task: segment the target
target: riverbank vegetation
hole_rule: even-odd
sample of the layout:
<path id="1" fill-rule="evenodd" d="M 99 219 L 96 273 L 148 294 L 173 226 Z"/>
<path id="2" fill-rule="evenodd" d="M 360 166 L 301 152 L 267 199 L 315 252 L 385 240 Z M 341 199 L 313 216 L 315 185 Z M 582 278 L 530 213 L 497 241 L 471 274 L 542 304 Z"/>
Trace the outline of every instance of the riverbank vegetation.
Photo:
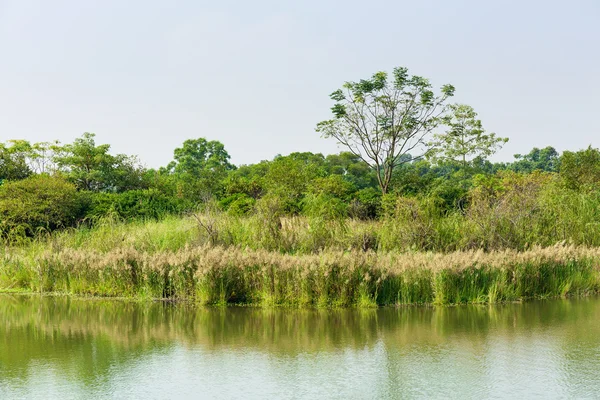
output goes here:
<path id="1" fill-rule="evenodd" d="M 222 142 L 202 138 L 186 140 L 174 153 L 172 163 L 157 169 L 146 169 L 135 156 L 111 154 L 109 144 L 96 144 L 95 134 L 87 133 L 70 144 L 10 140 L 0 145 L 0 236 L 3 242 L 0 270 L 0 290 L 56 291 L 76 294 L 194 299 L 203 303 L 239 303 L 297 305 L 323 305 L 487 302 L 598 291 L 598 249 L 600 245 L 600 150 L 592 147 L 560 154 L 552 147 L 536 148 L 510 162 L 493 163 L 487 159 L 508 140 L 485 131 L 472 106 L 448 103 L 455 89 L 445 84 L 437 95 L 429 82 L 398 67 L 390 76 L 378 72 L 368 79 L 348 83 L 331 95 L 333 118 L 318 124 L 317 129 L 323 136 L 335 138 L 345 150 L 338 154 L 294 153 L 250 165 L 234 166 Z"/>
<path id="2" fill-rule="evenodd" d="M 538 247 L 523 251 L 510 250 L 486 252 L 472 251 L 445 253 L 407 253 L 360 251 L 325 251 L 313 254 L 293 255 L 276 252 L 206 245 L 182 247 L 176 250 L 140 250 L 130 245 L 117 245 L 106 251 L 94 250 L 88 247 L 76 248 L 22 248 L 3 255 L 0 273 L 0 287 L 38 292 L 53 292 L 81 295 L 192 300 L 201 304 L 248 304 L 266 306 L 376 306 L 381 305 L 482 303 L 596 293 L 600 287 L 600 249 L 569 246 Z"/>

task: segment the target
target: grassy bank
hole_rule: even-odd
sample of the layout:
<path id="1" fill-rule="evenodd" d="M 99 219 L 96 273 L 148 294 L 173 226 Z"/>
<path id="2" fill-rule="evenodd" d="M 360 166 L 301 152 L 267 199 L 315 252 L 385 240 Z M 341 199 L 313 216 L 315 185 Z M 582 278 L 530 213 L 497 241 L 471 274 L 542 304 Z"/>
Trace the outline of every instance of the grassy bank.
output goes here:
<path id="1" fill-rule="evenodd" d="M 560 245 L 544 248 L 538 247 L 523 251 L 510 250 L 486 252 L 480 251 L 462 251 L 443 254 L 417 252 L 413 253 L 329 250 L 313 254 L 287 254 L 260 249 L 185 244 L 177 249 L 133 247 L 121 238 L 119 244 L 112 242 L 106 250 L 85 246 L 66 247 L 50 243 L 6 249 L 0 261 L 0 290 L 28 290 L 34 292 L 58 292 L 79 295 L 185 299 L 204 304 L 251 304 L 263 306 L 369 306 L 430 303 L 439 304 L 480 303 L 585 294 L 600 290 L 600 249 Z"/>

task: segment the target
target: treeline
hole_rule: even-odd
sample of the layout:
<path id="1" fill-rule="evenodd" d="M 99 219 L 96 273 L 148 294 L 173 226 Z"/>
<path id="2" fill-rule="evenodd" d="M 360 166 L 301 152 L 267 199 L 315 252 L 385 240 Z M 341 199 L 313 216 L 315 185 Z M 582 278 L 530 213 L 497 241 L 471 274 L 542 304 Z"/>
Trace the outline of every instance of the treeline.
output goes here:
<path id="1" fill-rule="evenodd" d="M 134 156 L 110 153 L 110 144 L 96 144 L 94 133 L 86 133 L 72 143 L 32 143 L 16 139 L 0 145 L 0 235 L 8 240 L 36 237 L 62 228 L 93 225 L 106 220 L 160 219 L 168 215 L 192 214 L 211 244 L 263 247 L 286 252 L 315 251 L 330 247 L 345 248 L 349 237 L 363 236 L 361 249 L 405 250 L 409 249 L 446 251 L 472 249 L 528 248 L 533 245 L 549 245 L 563 241 L 600 247 L 600 150 L 593 148 L 559 154 L 553 147 L 535 148 L 507 163 L 492 163 L 489 159 L 508 139 L 486 132 L 474 109 L 466 104 L 448 104 L 456 89 L 451 85 L 443 85 L 437 92 L 426 78 L 409 74 L 407 68 L 397 67 L 391 73 L 377 72 L 367 79 L 346 83 L 330 95 L 332 118 L 318 123 L 316 129 L 323 137 L 335 139 L 346 151 L 336 154 L 295 153 L 250 165 L 234 166 L 223 144 L 201 138 L 187 140 L 173 152 L 173 161 L 158 169 L 148 169 Z M 243 219 L 254 219 L 256 223 L 246 224 Z"/>
<path id="2" fill-rule="evenodd" d="M 71 144 L 41 143 L 13 140 L 0 145 L 0 228 L 4 238 L 31 237 L 58 229 L 90 224 L 107 217 L 125 220 L 159 218 L 167 215 L 193 212 L 209 203 L 223 213 L 240 217 L 262 210 L 268 214 L 280 217 L 299 215 L 327 220 L 353 219 L 382 221 L 393 219 L 397 228 L 406 230 L 397 234 L 406 244 L 422 249 L 464 247 L 517 247 L 555 240 L 574 240 L 578 243 L 586 243 L 585 232 L 594 231 L 600 223 L 600 151 L 591 147 L 577 152 L 566 151 L 561 156 L 553 147 L 535 148 L 526 155 L 516 155 L 513 162 L 493 163 L 480 156 L 465 163 L 460 161 L 420 159 L 404 163 L 394 170 L 387 193 L 382 194 L 375 171 L 350 152 L 328 155 L 309 153 L 294 153 L 251 165 L 233 166 L 223 144 L 201 138 L 187 141 L 174 151 L 173 161 L 158 169 L 146 169 L 135 156 L 110 154 L 110 144 L 96 144 L 94 134 L 86 133 Z M 457 235 L 467 236 L 469 232 L 456 232 L 451 239 L 441 239 L 443 228 L 439 225 L 455 219 L 468 219 L 473 222 L 471 229 L 480 229 L 482 234 L 473 237 L 480 242 L 452 246 L 451 241 L 461 242 Z M 584 215 L 589 219 L 576 227 L 556 226 L 557 221 L 579 221 Z"/>

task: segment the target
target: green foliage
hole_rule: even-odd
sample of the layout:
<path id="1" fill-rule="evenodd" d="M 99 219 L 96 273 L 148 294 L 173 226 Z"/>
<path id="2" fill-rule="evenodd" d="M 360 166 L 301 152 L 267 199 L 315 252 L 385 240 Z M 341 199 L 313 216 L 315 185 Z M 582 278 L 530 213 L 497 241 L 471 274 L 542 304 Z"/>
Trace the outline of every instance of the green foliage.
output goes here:
<path id="1" fill-rule="evenodd" d="M 527 175 L 518 174 L 507 171 L 497 176 L 491 177 L 478 176 L 474 188 L 470 194 L 470 203 L 467 213 L 472 232 L 465 232 L 464 238 L 471 240 L 470 247 L 481 247 L 485 249 L 498 248 L 515 248 L 522 249 L 543 239 L 545 245 L 553 244 L 546 241 L 549 236 L 548 228 L 552 222 L 540 201 L 544 190 L 551 181 L 553 176 L 538 172 Z"/>
<path id="2" fill-rule="evenodd" d="M 447 213 L 457 210 L 458 211 L 463 212 L 468 205 L 468 193 L 472 184 L 472 179 L 461 174 L 454 173 L 448 177 L 440 178 L 436 178 L 432 184 L 428 195 L 439 200 L 440 207 Z"/>
<path id="3" fill-rule="evenodd" d="M 81 207 L 80 198 L 74 186 L 61 178 L 44 175 L 37 175 L 19 181 L 7 182 L 0 186 L 0 231 L 2 235 L 8 238 L 21 235 L 33 236 L 41 232 L 48 232 L 60 228 L 73 226 L 81 215 Z"/>
<path id="4" fill-rule="evenodd" d="M 350 152 L 340 152 L 342 153 L 328 155 L 325 160 L 327 170 L 329 174 L 343 176 L 345 180 L 351 183 L 358 189 L 363 189 L 369 187 L 378 187 L 377 179 L 373 170 L 358 157 Z"/>
<path id="5" fill-rule="evenodd" d="M 317 195 L 310 195 L 305 198 L 303 202 L 303 213 L 309 217 L 322 219 L 328 221 L 341 220 L 347 216 L 347 206 L 344 201 L 329 194 L 321 194 Z"/>
<path id="6" fill-rule="evenodd" d="M 320 122 L 316 129 L 323 137 L 335 139 L 353 154 L 360 158 L 375 172 L 379 186 L 384 195 L 388 190 L 394 169 L 399 165 L 412 160 L 402 157 L 410 152 L 423 151 L 427 135 L 439 124 L 439 117 L 444 110 L 444 102 L 455 93 L 452 85 L 443 85 L 438 96 L 428 80 L 419 76 L 409 76 L 407 68 L 397 67 L 393 72 L 391 81 L 386 72 L 377 72 L 369 79 L 363 79 L 357 82 L 346 82 L 341 89 L 336 90 L 329 96 L 335 103 L 332 109 L 333 119 Z"/>
<path id="7" fill-rule="evenodd" d="M 286 206 L 279 197 L 271 195 L 267 195 L 256 201 L 253 218 L 254 226 L 253 242 L 259 246 L 269 250 L 279 250 L 285 246 L 283 242 L 282 231 L 282 219 L 286 210 Z"/>
<path id="8" fill-rule="evenodd" d="M 560 159 L 560 174 L 568 188 L 580 191 L 587 191 L 598 190 L 600 187 L 600 150 L 593 148 L 590 145 L 587 149 L 576 152 L 565 151 Z"/>
<path id="9" fill-rule="evenodd" d="M 414 195 L 427 192 L 436 178 L 436 174 L 427 160 L 420 160 L 413 163 L 408 163 L 403 165 L 396 169 L 391 184 L 395 192 L 401 193 L 404 195 Z"/>
<path id="10" fill-rule="evenodd" d="M 355 193 L 355 198 L 348 204 L 348 213 L 350 217 L 362 220 L 376 219 L 381 214 L 381 202 L 382 196 L 380 191 L 372 187 L 368 188 L 362 189 Z"/>
<path id="11" fill-rule="evenodd" d="M 169 196 L 155 189 L 149 189 L 145 190 L 133 190 L 122 193 L 92 193 L 88 210 L 85 216 L 89 219 L 94 220 L 108 216 L 117 216 L 122 219 L 126 220 L 141 219 L 158 219 L 167 215 L 181 213 L 187 209 L 191 208 L 191 204 L 184 200 Z"/>
<path id="12" fill-rule="evenodd" d="M 7 146 L 7 145 L 0 143 L 0 184 L 6 180 L 17 180 L 26 178 L 33 173 L 27 164 L 23 149 L 24 145 L 15 144 L 14 142 Z"/>
<path id="13" fill-rule="evenodd" d="M 509 139 L 497 137 L 494 133 L 486 134 L 481 122 L 481 120 L 477 119 L 477 114 L 472 107 L 462 104 L 453 104 L 449 106 L 449 114 L 440 119 L 447 128 L 445 133 L 434 135 L 434 140 L 429 144 L 430 150 L 427 154 L 429 158 L 438 161 L 456 161 L 461 163 L 463 168 L 467 168 L 467 162 L 473 157 L 480 157 L 485 158 L 495 153 Z"/>
<path id="14" fill-rule="evenodd" d="M 201 177 L 206 171 L 219 172 L 234 169 L 233 165 L 229 163 L 230 156 L 225 149 L 223 144 L 217 141 L 208 141 L 202 137 L 197 139 L 189 139 L 184 142 L 182 147 L 174 149 L 174 161 L 169 166 L 170 169 L 177 173 L 189 174 L 197 178 Z"/>
<path id="15" fill-rule="evenodd" d="M 0 171 L 8 171 L 2 185 L 2 232 L 5 237 L 41 240 L 42 233 L 76 225 L 78 221 L 87 221 L 79 231 L 84 238 L 86 230 L 138 220 L 169 220 L 175 236 L 161 235 L 160 246 L 194 246 L 202 243 L 272 250 L 293 254 L 334 250 L 447 251 L 476 249 L 493 250 L 510 249 L 525 250 L 537 245 L 547 246 L 562 242 L 600 247 L 600 150 L 590 148 L 577 152 L 565 152 L 560 160 L 554 148 L 534 149 L 525 156 L 517 155 L 514 163 L 492 163 L 486 160 L 484 149 L 464 163 L 438 158 L 435 164 L 403 152 L 389 183 L 387 192 L 383 194 L 375 172 L 356 154 L 345 152 L 326 156 L 307 152 L 278 156 L 272 160 L 234 168 L 222 144 L 204 139 L 191 140 L 175 151 L 175 161 L 166 168 L 147 170 L 138 167 L 134 158 L 109 154 L 109 145 L 95 145 L 93 134 L 85 134 L 71 145 L 61 146 L 57 143 L 35 143 L 15 139 L 0 146 Z M 392 85 L 383 74 L 378 74 L 370 80 L 346 87 L 358 101 L 367 101 L 379 88 Z M 461 125 L 456 112 L 449 120 L 457 132 L 462 128 L 481 139 L 482 128 L 469 107 L 462 106 L 467 122 Z M 126 237 L 114 238 L 106 229 L 102 247 L 106 251 Z M 182 228 L 176 228 L 168 216 L 183 214 L 197 217 L 192 220 L 182 219 Z M 434 101 L 423 92 L 425 104 Z M 415 84 L 428 85 L 417 78 Z M 51 236 L 58 237 L 64 233 L 53 232 Z M 77 183 L 75 188 L 64 180 Z M 132 229 L 125 234 L 136 236 Z"/>
<path id="16" fill-rule="evenodd" d="M 350 182 L 344 179 L 344 177 L 340 175 L 328 175 L 330 176 L 315 178 L 308 184 L 308 193 L 316 195 L 323 195 L 330 196 L 337 199 L 345 200 L 345 201 L 349 200 L 353 192 L 355 192 L 355 186 Z"/>
<path id="17" fill-rule="evenodd" d="M 269 165 L 268 170 L 264 177 L 265 186 L 270 195 L 280 198 L 286 212 L 292 214 L 300 212 L 302 200 L 307 191 L 309 186 L 315 179 L 326 175 L 323 156 L 319 154 L 305 153 L 293 153 L 287 156 L 277 156 Z"/>
<path id="18" fill-rule="evenodd" d="M 421 198 L 397 196 L 389 196 L 383 200 L 386 212 L 386 216 L 380 235 L 380 244 L 383 249 L 407 249 L 432 250 L 439 246 L 439 238 L 440 232 L 438 228 L 438 224 L 442 216 L 441 208 L 437 199 L 430 197 Z"/>
<path id="19" fill-rule="evenodd" d="M 253 210 L 256 200 L 244 193 L 237 193 L 223 199 L 219 201 L 220 206 L 227 211 L 229 215 L 236 216 L 244 216 L 250 214 Z"/>
<path id="20" fill-rule="evenodd" d="M 243 194 L 255 199 L 261 197 L 265 191 L 264 184 L 262 176 L 256 175 L 245 175 L 241 172 L 251 167 L 244 166 L 234 171 L 230 172 L 223 182 L 225 195 Z"/>
<path id="21" fill-rule="evenodd" d="M 527 155 L 516 154 L 515 157 L 516 161 L 510 164 L 508 168 L 517 172 L 526 173 L 530 173 L 537 170 L 547 172 L 558 172 L 560 161 L 559 153 L 552 147 L 549 146 L 542 149 L 535 147 Z"/>
<path id="22" fill-rule="evenodd" d="M 334 237 L 345 233 L 346 229 L 345 221 L 347 217 L 347 204 L 340 199 L 329 194 L 321 194 L 317 195 L 310 195 L 305 198 L 303 202 L 303 208 L 304 214 L 308 216 L 310 242 L 307 244 L 312 251 L 326 248 L 328 243 L 331 243 Z"/>
<path id="23" fill-rule="evenodd" d="M 110 145 L 106 144 L 95 146 L 95 134 L 86 132 L 72 143 L 64 146 L 58 150 L 55 159 L 58 165 L 70 181 L 74 183 L 78 189 L 83 190 L 99 192 L 105 191 L 110 192 L 120 192 L 138 189 L 143 187 L 143 169 L 135 157 L 131 157 L 121 154 L 114 156 L 109 153 Z"/>
<path id="24" fill-rule="evenodd" d="M 179 185 L 178 192 L 183 196 L 193 201 L 199 202 L 203 197 L 210 196 L 220 196 L 223 191 L 223 186 L 222 181 L 227 176 L 227 172 L 236 168 L 229 161 L 230 157 L 225 149 L 223 144 L 217 141 L 208 141 L 203 138 L 184 140 L 183 147 L 174 149 L 174 159 L 162 172 L 176 175 Z"/>

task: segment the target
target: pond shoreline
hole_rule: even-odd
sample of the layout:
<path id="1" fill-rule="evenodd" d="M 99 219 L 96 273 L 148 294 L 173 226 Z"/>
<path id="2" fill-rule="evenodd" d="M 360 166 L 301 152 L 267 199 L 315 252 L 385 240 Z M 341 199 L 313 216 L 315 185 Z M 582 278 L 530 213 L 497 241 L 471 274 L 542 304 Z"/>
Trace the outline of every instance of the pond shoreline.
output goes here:
<path id="1" fill-rule="evenodd" d="M 331 305 L 306 305 L 302 306 L 281 304 L 265 305 L 258 303 L 226 303 L 202 304 L 192 298 L 157 298 L 114 296 L 91 295 L 62 292 L 37 292 L 21 290 L 0 289 L 0 296 L 15 296 L 49 298 L 67 298 L 79 301 L 109 301 L 140 304 L 166 304 L 178 306 L 184 306 L 218 308 L 233 308 L 296 310 L 341 310 L 364 309 L 389 309 L 412 308 L 435 308 L 439 307 L 448 308 L 466 306 L 490 306 L 516 304 L 522 304 L 540 301 L 569 300 L 591 298 L 600 295 L 600 290 L 590 292 L 564 295 L 524 297 L 513 300 L 507 300 L 492 302 L 470 302 L 439 304 L 435 303 L 402 303 L 368 306 L 348 305 L 341 306 Z"/>

